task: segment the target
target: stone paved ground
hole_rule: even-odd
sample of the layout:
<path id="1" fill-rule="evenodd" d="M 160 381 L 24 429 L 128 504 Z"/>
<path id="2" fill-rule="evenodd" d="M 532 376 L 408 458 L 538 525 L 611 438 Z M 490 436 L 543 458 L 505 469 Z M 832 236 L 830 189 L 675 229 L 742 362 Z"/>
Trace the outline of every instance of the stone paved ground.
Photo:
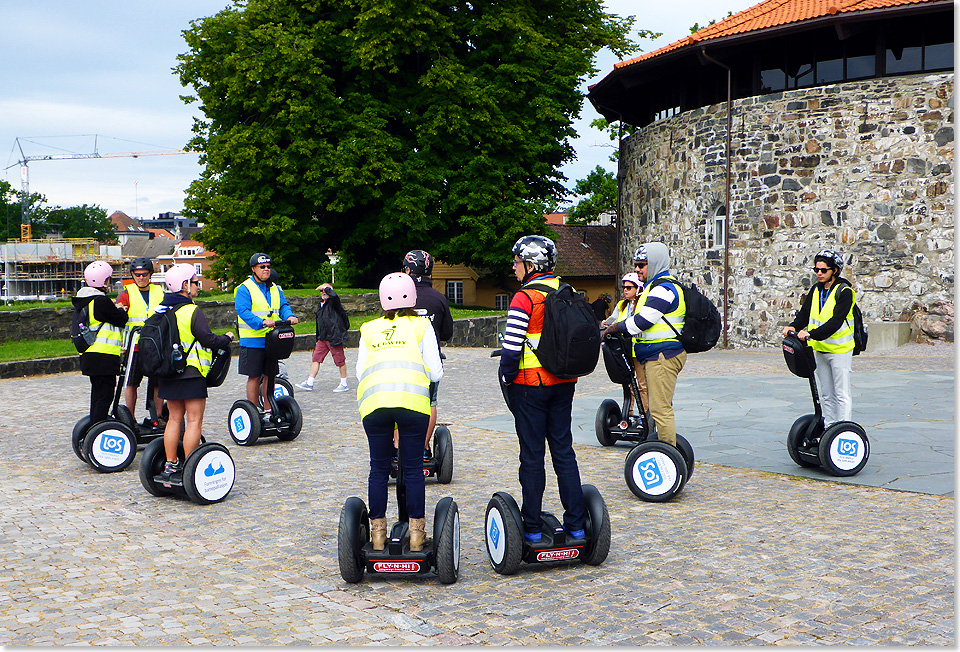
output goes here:
<path id="1" fill-rule="evenodd" d="M 242 380 L 234 374 L 208 401 L 204 436 L 228 445 L 239 469 L 236 487 L 224 503 L 203 508 L 181 499 L 151 497 L 140 487 L 135 464 L 120 474 L 100 475 L 79 461 L 70 450 L 69 433 L 86 406 L 89 383 L 77 373 L 0 381 L 0 474 L 0 645 L 136 644 L 143 645 L 415 644 L 420 645 L 497 644 L 563 645 L 606 644 L 954 644 L 954 498 L 847 485 L 701 463 L 683 493 L 667 504 L 642 503 L 629 492 L 623 480 L 623 451 L 577 445 L 582 477 L 599 488 L 609 508 L 614 533 L 610 555 L 602 566 L 524 567 L 513 577 L 498 576 L 488 566 L 482 535 L 483 513 L 494 489 L 518 494 L 515 436 L 472 427 L 471 421 L 504 411 L 487 349 L 447 349 L 447 376 L 441 385 L 441 421 L 449 422 L 457 452 L 452 485 L 427 484 L 428 508 L 446 494 L 456 497 L 463 526 L 460 582 L 444 587 L 433 577 L 402 579 L 367 575 L 358 586 L 342 582 L 335 557 L 339 508 L 349 495 L 365 495 L 366 448 L 352 393 L 333 394 L 335 367 L 324 364 L 317 391 L 296 395 L 304 410 L 304 433 L 290 444 L 267 439 L 252 448 L 235 447 L 225 430 L 226 410 L 242 393 Z M 715 351 L 697 357 L 684 372 L 688 377 L 786 372 L 777 351 Z M 861 355 L 857 369 L 953 370 L 951 354 L 919 350 L 908 355 Z M 610 390 L 602 373 L 582 380 L 578 397 Z M 310 354 L 296 352 L 287 365 L 295 382 L 306 376 Z M 545 507 L 559 514 L 555 482 L 549 479 Z M 347 351 L 352 383 L 355 351 Z"/>

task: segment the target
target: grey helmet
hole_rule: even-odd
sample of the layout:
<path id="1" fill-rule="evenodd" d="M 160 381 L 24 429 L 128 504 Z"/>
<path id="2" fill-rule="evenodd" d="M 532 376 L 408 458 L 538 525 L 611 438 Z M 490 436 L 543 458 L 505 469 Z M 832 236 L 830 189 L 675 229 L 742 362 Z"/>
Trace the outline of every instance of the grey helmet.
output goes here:
<path id="1" fill-rule="evenodd" d="M 815 257 L 814 262 L 820 261 L 835 269 L 836 273 L 838 274 L 843 270 L 844 265 L 843 257 L 836 251 L 828 249 L 824 249 L 817 253 Z"/>
<path id="2" fill-rule="evenodd" d="M 557 249 L 553 241 L 545 236 L 533 235 L 520 237 L 513 247 L 512 253 L 523 261 L 531 263 L 536 271 L 552 271 L 557 261 Z"/>

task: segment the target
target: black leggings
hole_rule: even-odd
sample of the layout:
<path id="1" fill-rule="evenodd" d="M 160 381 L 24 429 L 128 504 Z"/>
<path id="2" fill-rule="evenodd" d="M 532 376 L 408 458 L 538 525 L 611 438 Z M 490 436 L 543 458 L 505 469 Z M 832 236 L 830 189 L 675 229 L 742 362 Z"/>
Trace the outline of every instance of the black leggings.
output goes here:
<path id="1" fill-rule="evenodd" d="M 89 378 L 91 383 L 90 406 L 90 426 L 104 420 L 108 419 L 109 413 L 115 390 L 117 379 L 117 375 L 91 375 Z"/>

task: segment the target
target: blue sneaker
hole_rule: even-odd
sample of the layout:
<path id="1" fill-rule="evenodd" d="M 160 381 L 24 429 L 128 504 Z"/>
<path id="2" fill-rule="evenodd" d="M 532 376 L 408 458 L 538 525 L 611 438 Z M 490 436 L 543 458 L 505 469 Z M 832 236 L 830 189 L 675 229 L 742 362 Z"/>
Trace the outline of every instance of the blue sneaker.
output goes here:
<path id="1" fill-rule="evenodd" d="M 572 539 L 585 539 L 585 531 L 581 529 L 581 530 L 570 531 L 570 530 L 567 531 L 569 535 Z"/>
<path id="2" fill-rule="evenodd" d="M 540 543 L 542 538 L 541 532 L 524 532 L 524 538 L 527 543 Z"/>

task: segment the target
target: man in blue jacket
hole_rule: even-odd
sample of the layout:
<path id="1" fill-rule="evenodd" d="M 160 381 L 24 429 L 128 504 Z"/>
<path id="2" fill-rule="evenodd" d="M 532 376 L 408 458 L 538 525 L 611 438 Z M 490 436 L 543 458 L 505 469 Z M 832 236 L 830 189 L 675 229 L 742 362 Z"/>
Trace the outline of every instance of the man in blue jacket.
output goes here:
<path id="1" fill-rule="evenodd" d="M 239 373 L 248 377 L 246 388 L 247 400 L 256 404 L 261 391 L 265 408 L 269 409 L 268 395 L 272 390 L 270 379 L 274 379 L 279 370 L 278 362 L 267 358 L 265 352 L 265 334 L 275 326 L 277 320 L 289 320 L 292 325 L 298 322 L 279 286 L 270 282 L 272 260 L 266 253 L 257 253 L 250 258 L 251 276 L 235 289 L 235 309 L 238 315 L 238 323 L 240 352 L 238 366 Z M 265 377 L 269 382 L 262 382 Z"/>

